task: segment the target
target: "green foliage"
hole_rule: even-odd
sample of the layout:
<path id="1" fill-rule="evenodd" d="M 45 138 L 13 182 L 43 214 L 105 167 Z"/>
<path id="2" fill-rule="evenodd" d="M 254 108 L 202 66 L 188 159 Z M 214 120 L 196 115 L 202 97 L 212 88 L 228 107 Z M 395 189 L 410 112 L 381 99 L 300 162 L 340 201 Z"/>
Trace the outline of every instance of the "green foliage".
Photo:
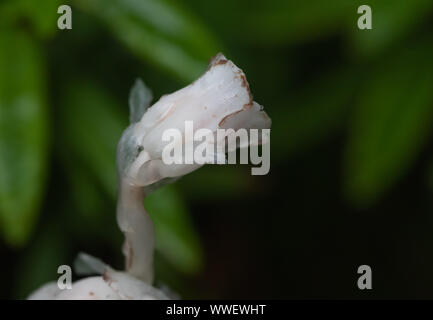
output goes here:
<path id="1" fill-rule="evenodd" d="M 162 188 L 149 195 L 145 200 L 145 207 L 151 216 L 155 224 L 156 242 L 156 249 L 171 263 L 181 271 L 187 273 L 195 273 L 201 269 L 202 265 L 202 250 L 196 233 L 183 200 L 179 193 L 177 192 L 175 187 L 170 185 Z"/>
<path id="2" fill-rule="evenodd" d="M 356 69 L 350 68 L 347 70 L 338 70 L 320 77 L 311 84 L 307 85 L 302 91 L 295 94 L 292 99 L 288 98 L 280 103 L 290 104 L 294 106 L 282 110 L 280 116 L 281 120 L 273 124 L 274 137 L 278 147 L 277 151 L 280 156 L 292 155 L 300 150 L 306 150 L 329 137 L 343 127 L 349 112 L 350 106 L 355 94 L 356 88 L 360 81 L 355 77 Z"/>
<path id="3" fill-rule="evenodd" d="M 64 4 L 68 4 L 69 1 L 59 0 L 46 0 L 42 1 L 26 0 L 5 0 L 0 6 L 0 23 L 9 24 L 18 24 L 23 20 L 29 23 L 33 27 L 36 34 L 42 37 L 52 37 L 58 29 L 52 26 L 57 26 L 57 21 L 58 17 L 57 10 L 60 5 Z"/>
<path id="4" fill-rule="evenodd" d="M 409 1 L 403 0 L 383 0 L 379 1 L 356 1 L 358 6 L 362 4 L 368 4 L 372 7 L 373 21 L 373 29 L 368 32 L 359 32 L 353 21 L 359 17 L 354 10 L 347 18 L 347 25 L 352 26 L 350 34 L 353 46 L 359 54 L 372 56 L 380 54 L 386 49 L 392 49 L 396 43 L 408 36 L 425 22 L 425 18 L 431 13 L 433 2 L 429 0 L 413 0 Z"/>
<path id="5" fill-rule="evenodd" d="M 354 1 L 342 0 L 336 0 L 332 1 L 324 0 L 297 1 L 293 0 L 286 1 L 282 0 L 266 1 L 256 6 L 249 6 L 245 3 L 246 15 L 246 21 L 247 27 L 251 32 L 248 36 L 248 40 L 253 41 L 258 41 L 268 44 L 281 44 L 289 42 L 304 42 L 319 37 L 327 35 L 338 30 L 344 24 L 345 18 L 349 13 L 358 7 Z"/>
<path id="6" fill-rule="evenodd" d="M 113 0 L 108 2 L 103 0 L 76 0 L 79 7 L 104 21 L 109 28 L 117 38 L 130 48 L 133 53 L 144 59 L 148 60 L 169 72 L 185 82 L 189 82 L 195 79 L 204 69 L 210 57 L 215 55 L 221 48 L 214 39 L 213 35 L 193 16 L 173 1 L 159 0 L 138 1 L 134 0 Z"/>
<path id="7" fill-rule="evenodd" d="M 346 186 L 349 198 L 360 204 L 370 204 L 375 200 L 401 176 L 405 173 L 418 154 L 430 132 L 433 112 L 433 62 L 431 58 L 433 54 L 433 45 L 430 41 L 417 44 L 393 56 L 387 61 L 377 66 L 370 76 L 364 88 L 354 117 L 348 144 Z M 423 65 L 418 63 L 424 61 Z"/>
<path id="8" fill-rule="evenodd" d="M 125 102 L 125 112 L 121 112 L 121 109 L 115 100 L 103 90 L 93 83 L 81 80 L 68 84 L 66 91 L 63 95 L 63 99 L 61 109 L 61 121 L 62 125 L 59 129 L 64 131 L 64 144 L 62 148 L 67 154 L 68 157 L 73 156 L 78 165 L 81 165 L 95 177 L 106 193 L 115 198 L 117 185 L 117 171 L 115 161 L 117 143 L 123 131 L 128 125 L 126 111 L 128 110 Z"/>
<path id="9" fill-rule="evenodd" d="M 22 32 L 7 29 L 0 32 L 0 168 L 0 222 L 3 235 L 10 244 L 16 246 L 24 244 L 33 228 L 42 200 L 47 163 L 48 135 L 48 117 L 45 93 L 45 76 L 38 46 L 32 39 Z"/>

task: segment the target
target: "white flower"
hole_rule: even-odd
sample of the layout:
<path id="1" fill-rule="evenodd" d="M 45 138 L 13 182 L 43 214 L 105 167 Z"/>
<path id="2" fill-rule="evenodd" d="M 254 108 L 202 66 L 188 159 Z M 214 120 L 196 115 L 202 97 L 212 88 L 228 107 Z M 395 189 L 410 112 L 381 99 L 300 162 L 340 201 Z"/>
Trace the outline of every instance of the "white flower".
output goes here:
<path id="1" fill-rule="evenodd" d="M 97 273 L 103 273 L 99 276 L 87 277 L 72 284 L 72 289 L 65 289 L 61 290 L 56 282 L 51 282 L 43 286 L 37 290 L 28 297 L 29 300 L 157 300 L 165 300 L 170 298 L 162 291 L 153 287 L 149 284 L 138 279 L 125 272 L 119 272 L 114 270 L 110 267 L 97 259 L 85 254 L 80 254 L 77 260 L 88 265 L 89 269 Z"/>
<path id="2" fill-rule="evenodd" d="M 162 139 L 167 129 L 176 129 L 183 131 L 186 121 L 192 121 L 195 130 L 206 129 L 214 136 L 215 149 L 207 157 L 206 163 L 214 159 L 225 160 L 225 152 L 233 150 L 237 145 L 226 148 L 218 148 L 220 139 L 226 139 L 215 134 L 218 129 L 270 129 L 271 121 L 260 105 L 253 101 L 245 73 L 219 53 L 211 62 L 207 71 L 192 84 L 172 94 L 163 96 L 152 106 L 148 108 L 153 94 L 138 80 L 130 93 L 130 116 L 131 124 L 125 131 L 118 144 L 117 161 L 119 176 L 119 190 L 117 212 L 118 225 L 126 237 L 123 250 L 126 260 L 126 272 L 118 272 L 100 261 L 87 255 L 80 255 L 79 260 L 89 267 L 92 274 L 100 274 L 100 276 L 89 277 L 73 283 L 71 290 L 60 290 L 56 283 L 49 283 L 30 295 L 28 299 L 168 299 L 168 294 L 152 286 L 153 280 L 154 228 L 150 217 L 143 207 L 143 197 L 153 189 L 166 182 L 168 178 L 177 178 L 199 168 L 202 164 L 198 163 L 186 164 L 182 163 L 166 164 L 162 158 L 164 146 L 168 143 Z M 269 142 L 269 135 L 263 135 L 257 143 L 265 144 Z M 188 143 L 186 136 L 175 142 L 181 146 Z M 253 142 L 249 141 L 241 144 L 237 147 L 244 148 Z"/>
<path id="3" fill-rule="evenodd" d="M 131 94 L 132 121 L 136 121 L 125 132 L 119 145 L 119 153 L 118 163 L 120 167 L 121 175 L 128 179 L 130 183 L 139 186 L 149 186 L 165 178 L 173 178 L 180 177 L 198 168 L 203 164 L 165 164 L 162 158 L 163 150 L 167 143 L 163 138 L 164 132 L 169 129 L 177 129 L 183 133 L 186 121 L 191 121 L 194 125 L 194 131 L 204 128 L 216 133 L 217 129 L 265 129 L 270 128 L 271 123 L 270 119 L 259 104 L 254 102 L 245 75 L 241 69 L 225 58 L 222 54 L 218 54 L 211 62 L 207 71 L 192 84 L 171 94 L 162 96 L 155 104 L 147 109 L 145 104 L 150 102 L 150 93 L 141 82 L 137 83 Z M 215 154 L 207 154 L 208 163 L 216 158 L 220 164 L 225 158 L 226 149 L 222 150 L 215 149 Z M 176 143 L 187 143 L 186 137 Z M 270 137 L 266 137 L 261 143 L 267 143 Z M 216 134 L 214 144 L 218 143 Z M 247 144 L 239 147 L 247 147 Z"/>
<path id="4" fill-rule="evenodd" d="M 118 145 L 117 160 L 120 182 L 117 216 L 119 227 L 125 235 L 123 251 L 126 258 L 126 268 L 129 273 L 146 282 L 152 283 L 153 273 L 154 232 L 152 220 L 143 207 L 143 197 L 161 184 L 186 174 L 200 167 L 203 164 L 165 164 L 162 158 L 163 150 L 167 143 L 163 139 L 163 134 L 169 129 L 183 130 L 186 121 L 193 121 L 196 130 L 205 128 L 214 133 L 220 128 L 236 130 L 242 128 L 268 129 L 272 123 L 260 105 L 253 101 L 244 72 L 219 53 L 211 62 L 207 71 L 192 84 L 171 94 L 162 96 L 158 102 L 148 108 L 152 98 L 150 90 L 139 80 L 131 90 L 130 103 L 131 124 L 125 131 Z M 210 158 L 225 158 L 225 150 L 217 150 Z M 264 136 L 261 143 L 269 143 L 269 136 Z M 187 143 L 184 139 L 177 142 L 181 144 Z M 249 144 L 239 146 L 244 148 Z"/>

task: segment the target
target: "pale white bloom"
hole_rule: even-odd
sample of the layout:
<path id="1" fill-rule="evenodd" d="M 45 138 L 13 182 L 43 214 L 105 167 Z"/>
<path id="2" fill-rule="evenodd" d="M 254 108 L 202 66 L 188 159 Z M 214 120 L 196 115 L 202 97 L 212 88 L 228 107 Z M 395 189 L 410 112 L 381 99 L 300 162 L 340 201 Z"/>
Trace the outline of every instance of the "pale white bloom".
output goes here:
<path id="1" fill-rule="evenodd" d="M 72 284 L 72 290 L 60 290 L 55 282 L 45 285 L 31 295 L 28 299 L 168 299 L 167 294 L 152 286 L 153 278 L 154 228 L 150 217 L 143 207 L 143 197 L 162 184 L 186 174 L 200 167 L 203 164 L 165 164 L 162 160 L 163 149 L 166 144 L 163 139 L 163 133 L 168 129 L 177 129 L 183 132 L 185 121 L 193 121 L 195 130 L 208 129 L 214 134 L 219 129 L 270 129 L 271 121 L 260 105 L 253 101 L 245 73 L 219 53 L 211 62 L 207 71 L 192 84 L 171 94 L 163 96 L 153 106 L 149 107 L 152 97 L 151 91 L 138 80 L 130 93 L 130 116 L 131 124 L 125 131 L 118 144 L 117 159 L 119 178 L 119 191 L 117 211 L 118 224 L 125 236 L 123 251 L 126 259 L 126 272 L 118 272 L 96 259 L 82 254 L 81 259 L 99 276 L 86 278 Z M 210 154 L 208 160 L 225 159 L 225 152 L 231 149 L 215 149 L 214 154 Z M 265 135 L 258 143 L 269 143 L 269 136 Z M 183 144 L 187 142 L 183 139 L 177 143 Z M 215 135 L 215 145 L 219 137 Z M 237 147 L 247 147 L 249 143 Z"/>
<path id="2" fill-rule="evenodd" d="M 168 144 L 163 138 L 163 133 L 169 129 L 174 129 L 184 132 L 185 121 L 192 121 L 194 125 L 194 131 L 204 128 L 216 133 L 217 129 L 248 129 L 252 128 L 259 129 L 270 128 L 271 121 L 260 105 L 253 100 L 246 77 L 242 70 L 225 58 L 222 54 L 218 54 L 211 62 L 207 71 L 192 84 L 171 94 L 163 96 L 152 106 L 146 110 L 145 103 L 149 103 L 149 92 L 142 84 L 136 85 L 136 90 L 132 94 L 136 106 L 132 105 L 131 108 L 139 111 L 131 114 L 136 114 L 135 121 L 125 132 L 119 145 L 121 149 L 119 162 L 121 166 L 122 174 L 132 184 L 139 186 L 149 186 L 165 178 L 175 178 L 186 174 L 200 167 L 200 164 L 165 164 L 162 159 L 163 148 Z M 208 154 L 208 162 L 212 162 L 216 158 L 220 160 L 225 158 L 225 150 L 215 150 L 215 154 Z M 182 140 L 176 143 L 185 144 L 187 137 L 185 135 Z M 260 143 L 268 143 L 268 137 Z M 214 144 L 218 143 L 216 135 Z M 145 113 L 139 118 L 141 112 Z M 246 147 L 249 145 L 243 145 L 239 147 Z M 143 103 L 138 102 L 144 99 Z"/>
<path id="3" fill-rule="evenodd" d="M 72 289 L 59 289 L 58 284 L 54 281 L 43 286 L 29 296 L 28 300 L 156 300 L 154 299 L 163 300 L 168 299 L 167 295 L 160 290 L 153 287 L 149 284 L 138 279 L 125 272 L 119 272 L 104 264 L 99 260 L 85 254 L 80 254 L 79 258 L 81 262 L 87 264 L 91 271 L 103 274 L 99 276 L 88 277 L 73 283 Z"/>
<path id="4" fill-rule="evenodd" d="M 186 121 L 193 121 L 196 130 L 205 128 L 215 133 L 218 128 L 247 129 L 251 128 L 262 129 L 269 128 L 272 122 L 260 105 L 253 100 L 244 72 L 219 53 L 210 63 L 208 70 L 192 84 L 171 94 L 163 96 L 153 106 L 148 107 L 152 98 L 150 90 L 139 80 L 131 90 L 130 101 L 131 124 L 125 131 L 119 143 L 117 159 L 120 181 L 120 187 L 117 216 L 119 225 L 126 237 L 123 251 L 126 257 L 126 268 L 133 275 L 151 284 L 153 277 L 153 268 L 154 232 L 152 223 L 142 204 L 143 196 L 162 184 L 199 168 L 202 164 L 165 164 L 162 159 L 163 149 L 167 143 L 163 139 L 164 132 L 168 129 L 176 129 L 183 131 Z M 215 154 L 209 157 L 225 158 L 225 150 L 216 150 Z M 260 143 L 268 143 L 268 136 Z M 184 144 L 184 139 L 177 143 Z"/>

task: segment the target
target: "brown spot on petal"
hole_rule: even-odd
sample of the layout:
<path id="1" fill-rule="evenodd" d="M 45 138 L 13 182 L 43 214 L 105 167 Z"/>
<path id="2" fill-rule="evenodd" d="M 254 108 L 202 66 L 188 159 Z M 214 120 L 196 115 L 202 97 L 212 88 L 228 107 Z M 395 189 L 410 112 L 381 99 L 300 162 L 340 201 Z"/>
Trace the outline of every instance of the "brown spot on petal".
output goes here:
<path id="1" fill-rule="evenodd" d="M 103 280 L 107 282 L 110 281 L 111 281 L 111 279 L 108 274 L 108 272 L 106 269 L 103 274 Z"/>
<path id="2" fill-rule="evenodd" d="M 230 114 L 225 116 L 219 123 L 218 126 L 221 128 L 224 124 L 225 121 L 229 118 L 243 111 L 244 111 L 244 109 L 240 109 L 242 110 L 239 110 Z"/>
<path id="3" fill-rule="evenodd" d="M 229 61 L 227 60 L 222 59 L 217 61 L 213 64 L 214 66 L 218 65 L 222 65 L 227 63 Z"/>
<path id="4" fill-rule="evenodd" d="M 223 65 L 229 63 L 231 64 L 232 69 L 234 73 L 234 79 L 239 79 L 241 83 L 241 87 L 245 88 L 247 92 L 249 98 L 247 103 L 242 106 L 243 110 L 251 109 L 253 105 L 253 97 L 251 93 L 249 84 L 243 71 L 234 64 L 229 60 L 228 60 L 220 53 L 219 53 L 214 57 L 212 58 L 209 65 L 208 70 L 213 67 L 219 65 Z"/>
<path id="5" fill-rule="evenodd" d="M 249 109 L 252 107 L 253 103 L 253 98 L 250 89 L 249 84 L 247 80 L 245 75 L 242 70 L 240 70 L 239 75 L 241 82 L 241 86 L 245 88 L 247 91 L 249 98 L 249 102 L 243 106 L 243 109 Z"/>
<path id="6" fill-rule="evenodd" d="M 226 64 L 228 61 L 224 56 L 222 53 L 218 53 L 216 56 L 211 58 L 208 67 L 207 71 L 208 70 L 214 66 Z"/>
<path id="7" fill-rule="evenodd" d="M 243 105 L 243 110 L 250 109 L 251 109 L 253 104 L 252 101 L 248 103 Z"/>

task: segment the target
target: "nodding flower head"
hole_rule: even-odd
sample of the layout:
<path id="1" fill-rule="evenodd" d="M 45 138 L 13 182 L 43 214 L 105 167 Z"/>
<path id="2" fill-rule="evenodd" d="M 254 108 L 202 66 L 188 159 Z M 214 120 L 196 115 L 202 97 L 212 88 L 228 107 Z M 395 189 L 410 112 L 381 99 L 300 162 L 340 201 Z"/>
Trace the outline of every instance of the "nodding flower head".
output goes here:
<path id="1" fill-rule="evenodd" d="M 149 107 L 152 97 L 151 93 L 141 80 L 137 81 L 130 94 L 130 125 L 124 132 L 118 144 L 117 161 L 120 183 L 117 211 L 118 224 L 125 236 L 123 251 L 126 259 L 126 272 L 117 272 L 98 259 L 85 255 L 78 256 L 81 263 L 81 274 L 99 274 L 99 276 L 86 278 L 75 283 L 73 289 L 61 292 L 56 283 L 51 283 L 44 286 L 31 295 L 28 299 L 167 299 L 173 295 L 152 286 L 153 273 L 154 231 L 152 220 L 143 207 L 143 196 L 169 179 L 174 179 L 195 170 L 205 163 L 211 163 L 216 159 L 224 161 L 226 152 L 260 143 L 265 144 L 269 142 L 269 135 L 263 134 L 269 131 L 271 121 L 260 105 L 253 101 L 245 73 L 219 53 L 211 62 L 207 71 L 192 84 L 171 94 L 163 96 L 153 106 Z M 186 122 L 193 124 L 196 131 L 203 129 L 212 139 L 204 141 L 213 147 L 203 161 L 165 163 L 164 158 L 167 142 L 163 135 L 170 130 L 185 131 L 181 138 L 171 143 L 183 150 L 184 145 L 191 145 L 191 135 L 186 134 Z M 253 139 L 220 147 L 229 136 L 219 136 L 220 129 L 232 129 L 230 135 L 240 129 L 264 129 L 261 138 Z"/>
<path id="2" fill-rule="evenodd" d="M 131 124 L 125 131 L 118 146 L 118 163 L 120 176 L 136 186 L 148 186 L 157 183 L 166 178 L 177 178 L 199 168 L 202 164 L 197 163 L 187 164 L 176 164 L 166 165 L 162 159 L 163 148 L 168 143 L 163 140 L 164 130 L 171 129 L 183 130 L 186 121 L 193 121 L 195 130 L 206 128 L 215 133 L 217 129 L 232 129 L 237 130 L 241 128 L 249 129 L 253 128 L 260 129 L 270 128 L 271 123 L 270 119 L 259 104 L 254 102 L 244 72 L 231 61 L 226 59 L 221 53 L 212 59 L 206 72 L 192 84 L 171 94 L 162 96 L 154 105 L 148 107 L 152 99 L 151 91 L 146 88 L 141 80 L 137 81 L 131 92 L 130 98 Z M 226 150 L 216 150 L 215 154 L 208 155 L 209 158 L 224 158 Z M 261 143 L 268 143 L 267 139 L 262 139 Z M 177 143 L 184 144 L 186 139 Z"/>

